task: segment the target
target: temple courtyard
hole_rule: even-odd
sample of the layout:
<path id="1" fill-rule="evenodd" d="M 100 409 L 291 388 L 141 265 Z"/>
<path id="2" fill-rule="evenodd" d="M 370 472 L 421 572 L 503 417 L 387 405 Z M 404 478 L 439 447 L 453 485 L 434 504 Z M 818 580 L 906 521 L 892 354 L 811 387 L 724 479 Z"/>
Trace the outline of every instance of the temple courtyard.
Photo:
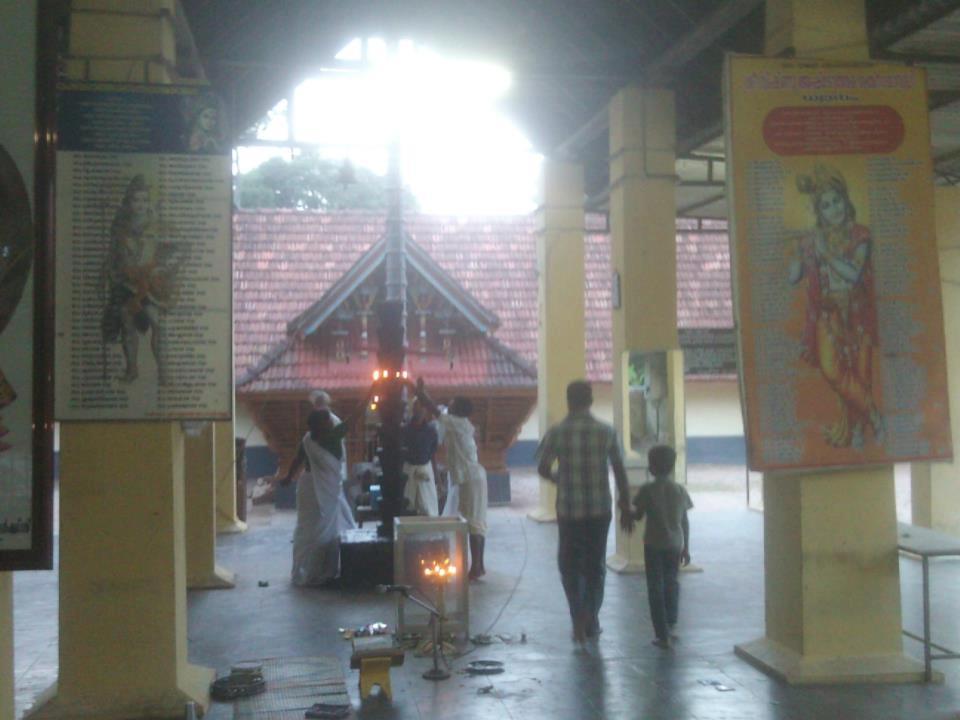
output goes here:
<path id="1" fill-rule="evenodd" d="M 494 642 L 451 660 L 451 679 L 433 683 L 421 678 L 431 661 L 408 653 L 405 665 L 392 669 L 393 700 L 359 698 L 356 671 L 348 670 L 351 647 L 338 631 L 379 621 L 396 623 L 394 598 L 369 592 L 293 588 L 288 578 L 295 512 L 261 505 L 250 509 L 248 533 L 218 537 L 218 563 L 238 574 L 235 590 L 189 592 L 189 655 L 192 662 L 228 672 L 231 664 L 244 659 L 330 655 L 341 661 L 356 718 L 440 719 L 500 718 L 592 720 L 596 718 L 829 719 L 957 718 L 960 713 L 960 661 L 942 661 L 934 665 L 946 678 L 942 684 L 791 687 L 767 676 L 734 655 L 733 645 L 763 636 L 763 514 L 746 506 L 743 467 L 692 466 L 688 483 L 697 508 L 691 513 L 693 563 L 703 572 L 683 573 L 679 640 L 670 651 L 652 646 L 643 575 L 608 575 L 600 641 L 581 650 L 574 646 L 555 560 L 557 525 L 532 523 L 525 515 L 536 507 L 537 480 L 531 470 L 514 472 L 512 504 L 491 509 L 486 578 L 471 585 L 470 632 L 492 635 Z M 57 676 L 57 575 L 54 571 L 18 573 L 15 578 L 15 674 L 17 718 Z M 932 562 L 933 639 L 949 647 L 960 647 L 960 627 L 953 601 L 960 589 L 960 562 L 946 559 Z M 920 561 L 901 555 L 903 621 L 908 630 L 921 631 Z M 506 672 L 491 676 L 469 676 L 463 668 L 477 658 L 503 661 Z M 213 703 L 208 718 L 232 718 L 231 705 Z M 898 477 L 898 508 L 908 512 L 903 495 L 909 483 Z M 920 658 L 920 645 L 905 639 L 905 652 Z"/>

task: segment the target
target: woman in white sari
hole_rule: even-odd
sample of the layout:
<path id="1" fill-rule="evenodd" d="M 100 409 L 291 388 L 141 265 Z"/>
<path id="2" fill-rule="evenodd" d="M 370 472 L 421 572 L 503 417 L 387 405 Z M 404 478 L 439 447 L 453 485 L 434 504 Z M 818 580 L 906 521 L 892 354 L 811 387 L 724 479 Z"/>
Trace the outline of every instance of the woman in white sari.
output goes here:
<path id="1" fill-rule="evenodd" d="M 342 531 L 356 526 L 351 510 L 344 494 L 342 485 L 343 441 L 347 433 L 349 421 L 334 425 L 330 411 L 325 409 L 312 411 L 308 418 L 308 431 L 303 437 L 296 458 L 281 483 L 288 484 L 295 473 L 305 461 L 307 466 L 298 483 L 297 494 L 297 521 L 293 542 L 293 561 L 291 577 L 294 586 L 315 586 L 328 584 L 339 576 L 339 538 Z"/>

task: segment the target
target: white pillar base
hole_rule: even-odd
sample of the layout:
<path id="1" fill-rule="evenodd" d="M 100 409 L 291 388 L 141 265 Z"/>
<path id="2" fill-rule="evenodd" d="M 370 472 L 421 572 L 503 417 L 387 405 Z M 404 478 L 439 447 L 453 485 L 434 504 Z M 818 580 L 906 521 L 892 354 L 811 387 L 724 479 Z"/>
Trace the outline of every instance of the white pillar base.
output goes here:
<path id="1" fill-rule="evenodd" d="M 766 637 L 751 642 L 735 646 L 736 655 L 767 674 L 793 685 L 815 684 L 892 683 L 924 683 L 924 668 L 922 663 L 900 654 L 815 658 L 804 657 L 787 647 Z M 944 682 L 942 673 L 934 672 L 934 682 Z"/>
<path id="2" fill-rule="evenodd" d="M 638 574 L 644 571 L 644 564 L 642 556 L 639 558 L 632 558 L 626 554 L 616 553 L 607 558 L 606 565 L 608 569 L 619 574 Z"/>
<path id="3" fill-rule="evenodd" d="M 557 521 L 556 508 L 556 485 L 549 481 L 541 478 L 539 482 L 539 500 L 537 509 L 528 514 L 528 518 L 539 523 L 551 523 Z"/>
<path id="4" fill-rule="evenodd" d="M 231 589 L 235 587 L 236 574 L 215 564 L 213 571 L 209 574 L 199 577 L 187 579 L 187 590 Z"/>
<path id="5" fill-rule="evenodd" d="M 189 664 L 185 668 L 177 688 L 153 695 L 138 691 L 134 697 L 125 697 L 124 688 L 102 688 L 93 696 L 86 698 L 63 698 L 56 683 L 41 694 L 33 708 L 24 714 L 23 720 L 129 720 L 133 718 L 184 718 L 186 702 L 196 702 L 204 712 L 209 706 L 209 686 L 216 676 L 215 669 Z"/>
<path id="6" fill-rule="evenodd" d="M 218 517 L 216 530 L 217 534 L 238 534 L 246 532 L 249 529 L 247 523 L 238 519 L 228 519 Z"/>

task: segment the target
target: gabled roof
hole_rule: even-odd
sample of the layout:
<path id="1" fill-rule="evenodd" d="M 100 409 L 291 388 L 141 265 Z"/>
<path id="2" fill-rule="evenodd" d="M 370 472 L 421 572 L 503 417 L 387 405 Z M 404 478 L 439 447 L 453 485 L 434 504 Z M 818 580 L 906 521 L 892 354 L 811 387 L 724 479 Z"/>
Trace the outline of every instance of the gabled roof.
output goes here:
<path id="1" fill-rule="evenodd" d="M 313 334 L 386 260 L 386 237 L 382 237 L 364 253 L 354 265 L 315 303 L 289 323 L 287 329 L 289 334 L 303 336 Z M 486 334 L 494 331 L 500 324 L 498 317 L 483 306 L 453 278 L 418 246 L 413 238 L 408 235 L 405 243 L 408 266 L 414 270 L 463 316 L 476 331 Z"/>
<path id="2" fill-rule="evenodd" d="M 314 357 L 309 368 L 296 365 L 309 359 L 308 346 L 292 344 L 287 324 L 307 311 L 357 266 L 383 235 L 385 222 L 383 213 L 272 211 L 237 211 L 234 216 L 235 354 L 237 384 L 247 391 L 261 387 L 260 380 L 289 388 L 298 383 L 345 383 L 361 372 L 360 361 L 321 368 Z M 459 373 L 468 382 L 506 385 L 515 381 L 528 383 L 537 361 L 538 304 L 535 221 L 529 216 L 462 218 L 443 216 L 407 215 L 404 219 L 419 272 L 428 260 L 498 322 L 484 347 L 465 346 L 453 370 L 439 366 L 431 368 L 456 386 Z M 733 328 L 727 237 L 723 232 L 679 232 L 677 238 L 679 328 Z M 610 295 L 611 281 L 609 238 L 601 224 L 588 222 L 585 240 L 585 288 L 587 375 L 592 381 L 609 382 L 612 376 Z M 426 361 L 411 351 L 412 362 Z M 303 376 L 323 370 L 323 377 Z"/>

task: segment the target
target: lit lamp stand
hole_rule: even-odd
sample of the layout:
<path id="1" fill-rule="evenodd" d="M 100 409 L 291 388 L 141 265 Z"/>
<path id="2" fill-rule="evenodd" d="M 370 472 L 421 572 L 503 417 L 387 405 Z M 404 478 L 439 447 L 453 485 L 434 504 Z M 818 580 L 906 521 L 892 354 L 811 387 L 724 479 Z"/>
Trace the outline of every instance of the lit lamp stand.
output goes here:
<path id="1" fill-rule="evenodd" d="M 428 679 L 446 679 L 450 674 L 440 670 L 441 676 L 437 676 L 437 659 L 438 653 L 445 656 L 456 654 L 456 647 L 451 643 L 443 639 L 443 623 L 446 618 L 445 589 L 447 582 L 456 577 L 458 570 L 456 565 L 451 564 L 451 559 L 447 558 L 441 563 L 434 561 L 429 566 L 425 560 L 420 561 L 425 579 L 436 584 L 437 588 L 437 597 L 436 610 L 431 610 L 431 637 L 423 640 L 415 650 L 415 654 L 422 656 L 432 654 L 434 661 L 434 668 L 423 676 Z M 427 609 L 423 603 L 418 604 Z"/>

